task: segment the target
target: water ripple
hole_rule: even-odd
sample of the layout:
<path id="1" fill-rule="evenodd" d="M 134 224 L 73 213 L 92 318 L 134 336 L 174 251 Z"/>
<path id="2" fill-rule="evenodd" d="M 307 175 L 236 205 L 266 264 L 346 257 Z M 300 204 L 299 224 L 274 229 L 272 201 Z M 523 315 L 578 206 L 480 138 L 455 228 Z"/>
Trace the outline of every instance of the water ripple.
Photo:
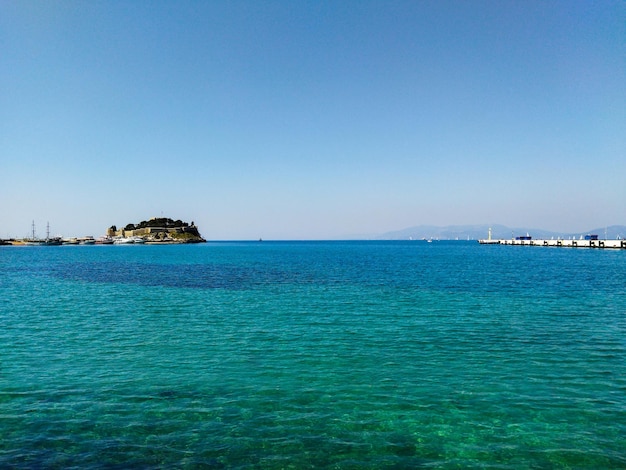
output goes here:
<path id="1" fill-rule="evenodd" d="M 470 245 L 346 243 L 294 244 L 275 244 L 75 250 L 7 250 L 0 259 L 0 405 L 0 468 L 472 468 L 626 468 L 626 301 L 624 257 L 597 251 L 511 250 Z M 600 273 L 609 273 L 589 291 L 579 289 Z"/>

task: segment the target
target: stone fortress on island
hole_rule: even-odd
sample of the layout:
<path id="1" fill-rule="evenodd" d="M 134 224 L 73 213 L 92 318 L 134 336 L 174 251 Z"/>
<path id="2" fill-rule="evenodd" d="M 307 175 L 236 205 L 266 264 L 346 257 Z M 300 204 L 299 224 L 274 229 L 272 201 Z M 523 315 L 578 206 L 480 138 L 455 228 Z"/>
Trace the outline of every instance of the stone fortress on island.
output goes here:
<path id="1" fill-rule="evenodd" d="M 128 224 L 123 228 L 119 229 L 114 225 L 107 229 L 107 237 L 114 239 L 123 239 L 140 238 L 144 240 L 148 243 L 201 243 L 206 241 L 200 234 L 194 222 L 189 223 L 178 220 L 173 220 L 169 218 L 152 218 L 147 221 L 143 221 L 137 224 Z"/>

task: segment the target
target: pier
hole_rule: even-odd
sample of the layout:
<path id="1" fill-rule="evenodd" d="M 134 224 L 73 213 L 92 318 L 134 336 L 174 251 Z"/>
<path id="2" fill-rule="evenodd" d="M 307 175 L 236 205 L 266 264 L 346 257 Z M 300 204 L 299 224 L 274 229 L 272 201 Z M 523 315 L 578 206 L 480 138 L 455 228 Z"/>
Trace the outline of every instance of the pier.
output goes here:
<path id="1" fill-rule="evenodd" d="M 596 240 L 574 239 L 540 240 L 542 239 L 533 240 L 505 239 L 497 239 L 491 240 L 487 239 L 479 240 L 479 244 L 494 244 L 507 245 L 530 246 L 568 247 L 589 248 L 601 248 L 626 249 L 626 240 Z"/>
<path id="2" fill-rule="evenodd" d="M 488 238 L 479 240 L 480 244 L 516 245 L 519 246 L 536 246 L 559 247 L 590 248 L 626 249 L 626 239 L 598 239 L 598 235 L 589 235 L 576 239 L 534 239 L 529 235 L 516 237 L 509 239 L 492 239 L 490 228 Z"/>

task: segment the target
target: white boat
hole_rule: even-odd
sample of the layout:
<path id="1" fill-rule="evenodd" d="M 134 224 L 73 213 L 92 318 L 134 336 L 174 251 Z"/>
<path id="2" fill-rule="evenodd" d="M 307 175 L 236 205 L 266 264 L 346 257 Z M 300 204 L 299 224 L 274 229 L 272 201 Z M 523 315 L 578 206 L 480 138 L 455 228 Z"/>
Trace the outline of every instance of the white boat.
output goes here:
<path id="1" fill-rule="evenodd" d="M 145 240 L 141 237 L 137 236 L 132 236 L 130 237 L 117 237 L 113 239 L 113 243 L 116 244 L 144 244 Z"/>
<path id="2" fill-rule="evenodd" d="M 108 236 L 101 236 L 94 242 L 97 244 L 113 244 L 114 242 L 113 238 L 112 238 Z"/>

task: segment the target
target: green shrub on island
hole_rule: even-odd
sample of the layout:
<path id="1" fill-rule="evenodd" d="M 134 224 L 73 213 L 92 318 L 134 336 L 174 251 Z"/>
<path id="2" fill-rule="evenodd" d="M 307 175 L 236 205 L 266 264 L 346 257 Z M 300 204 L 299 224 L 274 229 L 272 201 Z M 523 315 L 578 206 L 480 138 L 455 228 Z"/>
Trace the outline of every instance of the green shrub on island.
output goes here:
<path id="1" fill-rule="evenodd" d="M 140 229 L 145 228 L 176 228 L 189 227 L 190 224 L 181 220 L 174 220 L 170 218 L 153 218 L 147 221 L 142 221 L 137 224 L 130 223 L 125 226 L 124 230 L 128 231 Z M 117 231 L 116 225 L 112 225 L 110 228 L 111 231 Z M 194 222 L 192 220 L 191 227 L 194 227 Z"/>
<path id="2" fill-rule="evenodd" d="M 154 218 L 147 221 L 143 221 L 136 225 L 135 224 L 135 229 L 146 228 L 162 227 L 167 228 L 171 228 L 188 227 L 189 224 L 180 220 L 175 221 L 170 218 Z M 195 225 L 192 221 L 191 226 Z"/>

